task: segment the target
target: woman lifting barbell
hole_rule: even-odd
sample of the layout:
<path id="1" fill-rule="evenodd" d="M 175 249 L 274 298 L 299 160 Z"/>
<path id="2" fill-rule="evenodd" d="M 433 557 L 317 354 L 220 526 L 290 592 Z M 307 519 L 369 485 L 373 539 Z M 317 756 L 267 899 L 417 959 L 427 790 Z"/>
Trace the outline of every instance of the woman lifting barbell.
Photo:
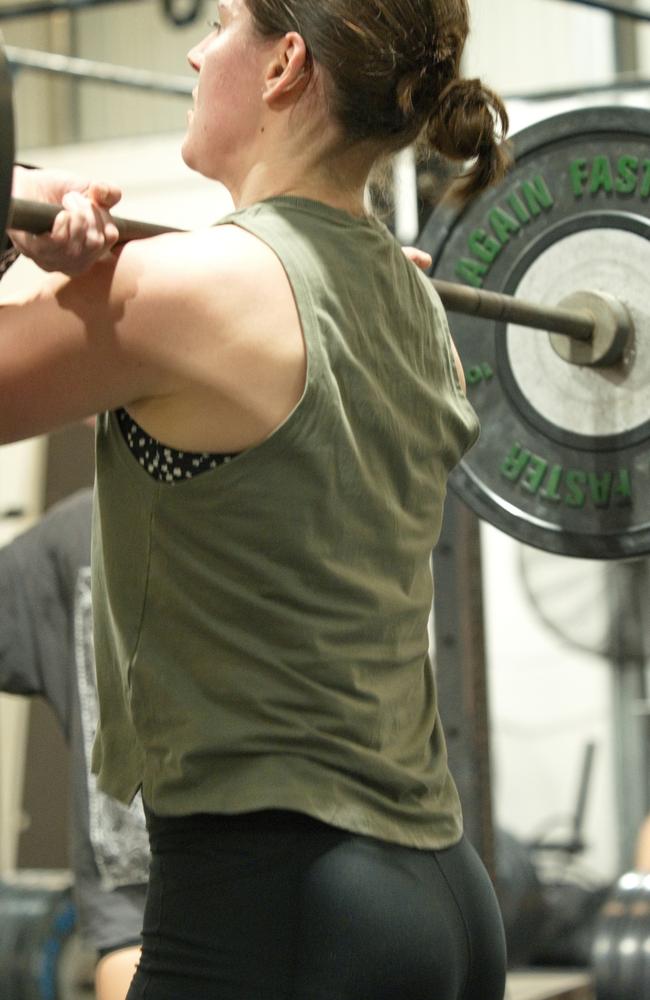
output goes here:
<path id="1" fill-rule="evenodd" d="M 130 243 L 106 257 L 115 236 L 100 198 L 69 195 L 52 237 L 15 238 L 37 261 L 77 275 L 47 277 L 36 296 L 3 307 L 1 440 L 16 440 L 98 412 L 93 559 L 95 642 L 102 713 L 93 762 L 102 789 L 127 803 L 142 786 L 153 856 L 140 966 L 128 1000 L 389 1000 L 502 1000 L 505 945 L 489 878 L 462 833 L 459 800 L 448 770 L 428 649 L 432 549 L 438 534 L 448 473 L 477 436 L 477 420 L 463 393 L 443 310 L 428 281 L 404 256 L 384 226 L 365 211 L 364 191 L 375 161 L 421 138 L 444 156 L 474 162 L 459 190 L 464 198 L 500 177 L 507 161 L 496 130 L 507 121 L 501 101 L 478 82 L 458 78 L 468 27 L 466 0 L 221 0 L 211 33 L 188 56 L 199 77 L 182 153 L 189 166 L 229 187 L 237 210 L 218 227 Z"/>

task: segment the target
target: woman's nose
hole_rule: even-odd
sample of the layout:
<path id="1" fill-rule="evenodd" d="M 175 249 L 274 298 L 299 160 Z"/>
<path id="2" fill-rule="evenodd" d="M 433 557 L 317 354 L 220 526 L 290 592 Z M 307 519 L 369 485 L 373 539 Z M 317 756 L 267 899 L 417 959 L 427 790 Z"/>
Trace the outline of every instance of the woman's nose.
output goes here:
<path id="1" fill-rule="evenodd" d="M 187 54 L 188 62 L 193 69 L 198 72 L 202 65 L 205 40 L 204 40 L 192 48 Z"/>

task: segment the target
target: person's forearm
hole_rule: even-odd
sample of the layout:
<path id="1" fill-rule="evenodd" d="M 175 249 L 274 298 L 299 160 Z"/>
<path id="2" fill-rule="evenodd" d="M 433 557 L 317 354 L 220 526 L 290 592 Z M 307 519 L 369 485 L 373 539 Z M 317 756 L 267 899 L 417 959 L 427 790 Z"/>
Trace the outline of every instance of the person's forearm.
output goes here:
<path id="1" fill-rule="evenodd" d="M 97 966 L 95 980 L 96 1000 L 125 1000 L 132 979 L 140 957 L 140 949 L 136 947 L 129 947 L 110 953 L 100 960 Z"/>

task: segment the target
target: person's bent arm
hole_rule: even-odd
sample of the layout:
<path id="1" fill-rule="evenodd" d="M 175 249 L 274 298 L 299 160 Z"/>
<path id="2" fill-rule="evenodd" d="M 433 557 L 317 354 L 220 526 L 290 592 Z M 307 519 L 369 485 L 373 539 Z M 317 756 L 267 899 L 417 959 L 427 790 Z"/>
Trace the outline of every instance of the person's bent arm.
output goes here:
<path id="1" fill-rule="evenodd" d="M 305 388 L 305 345 L 295 307 L 295 301 L 281 263 L 265 243 L 235 225 L 226 225 L 188 233 L 171 233 L 128 243 L 99 261 L 88 273 L 69 279 L 59 274 L 45 277 L 35 290 L 0 305 L 0 444 L 20 440 L 107 410 L 139 406 L 163 415 L 153 432 L 181 450 L 238 452 L 265 439 L 294 408 Z"/>
<path id="2" fill-rule="evenodd" d="M 165 335 L 177 325 L 182 330 L 183 296 L 179 277 L 177 235 L 131 244 L 97 262 L 89 272 L 71 279 L 61 274 L 44 275 L 38 290 L 0 304 L 0 444 L 31 437 L 129 402 L 175 391 L 180 380 L 173 375 L 174 353 L 163 349 Z M 143 243 L 159 243 L 163 246 L 144 248 Z"/>

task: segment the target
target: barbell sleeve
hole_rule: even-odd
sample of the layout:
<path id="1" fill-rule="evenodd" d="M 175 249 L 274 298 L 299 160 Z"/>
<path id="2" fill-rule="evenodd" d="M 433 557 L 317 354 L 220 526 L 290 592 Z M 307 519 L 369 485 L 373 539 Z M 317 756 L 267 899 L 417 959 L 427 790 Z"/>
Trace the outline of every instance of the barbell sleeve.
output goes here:
<path id="1" fill-rule="evenodd" d="M 594 334 L 595 317 L 585 310 L 573 310 L 551 307 L 530 303 L 505 294 L 491 292 L 437 279 L 431 279 L 447 311 L 470 315 L 486 319 L 515 323 L 522 326 L 545 330 L 583 341 L 589 341 Z"/>

